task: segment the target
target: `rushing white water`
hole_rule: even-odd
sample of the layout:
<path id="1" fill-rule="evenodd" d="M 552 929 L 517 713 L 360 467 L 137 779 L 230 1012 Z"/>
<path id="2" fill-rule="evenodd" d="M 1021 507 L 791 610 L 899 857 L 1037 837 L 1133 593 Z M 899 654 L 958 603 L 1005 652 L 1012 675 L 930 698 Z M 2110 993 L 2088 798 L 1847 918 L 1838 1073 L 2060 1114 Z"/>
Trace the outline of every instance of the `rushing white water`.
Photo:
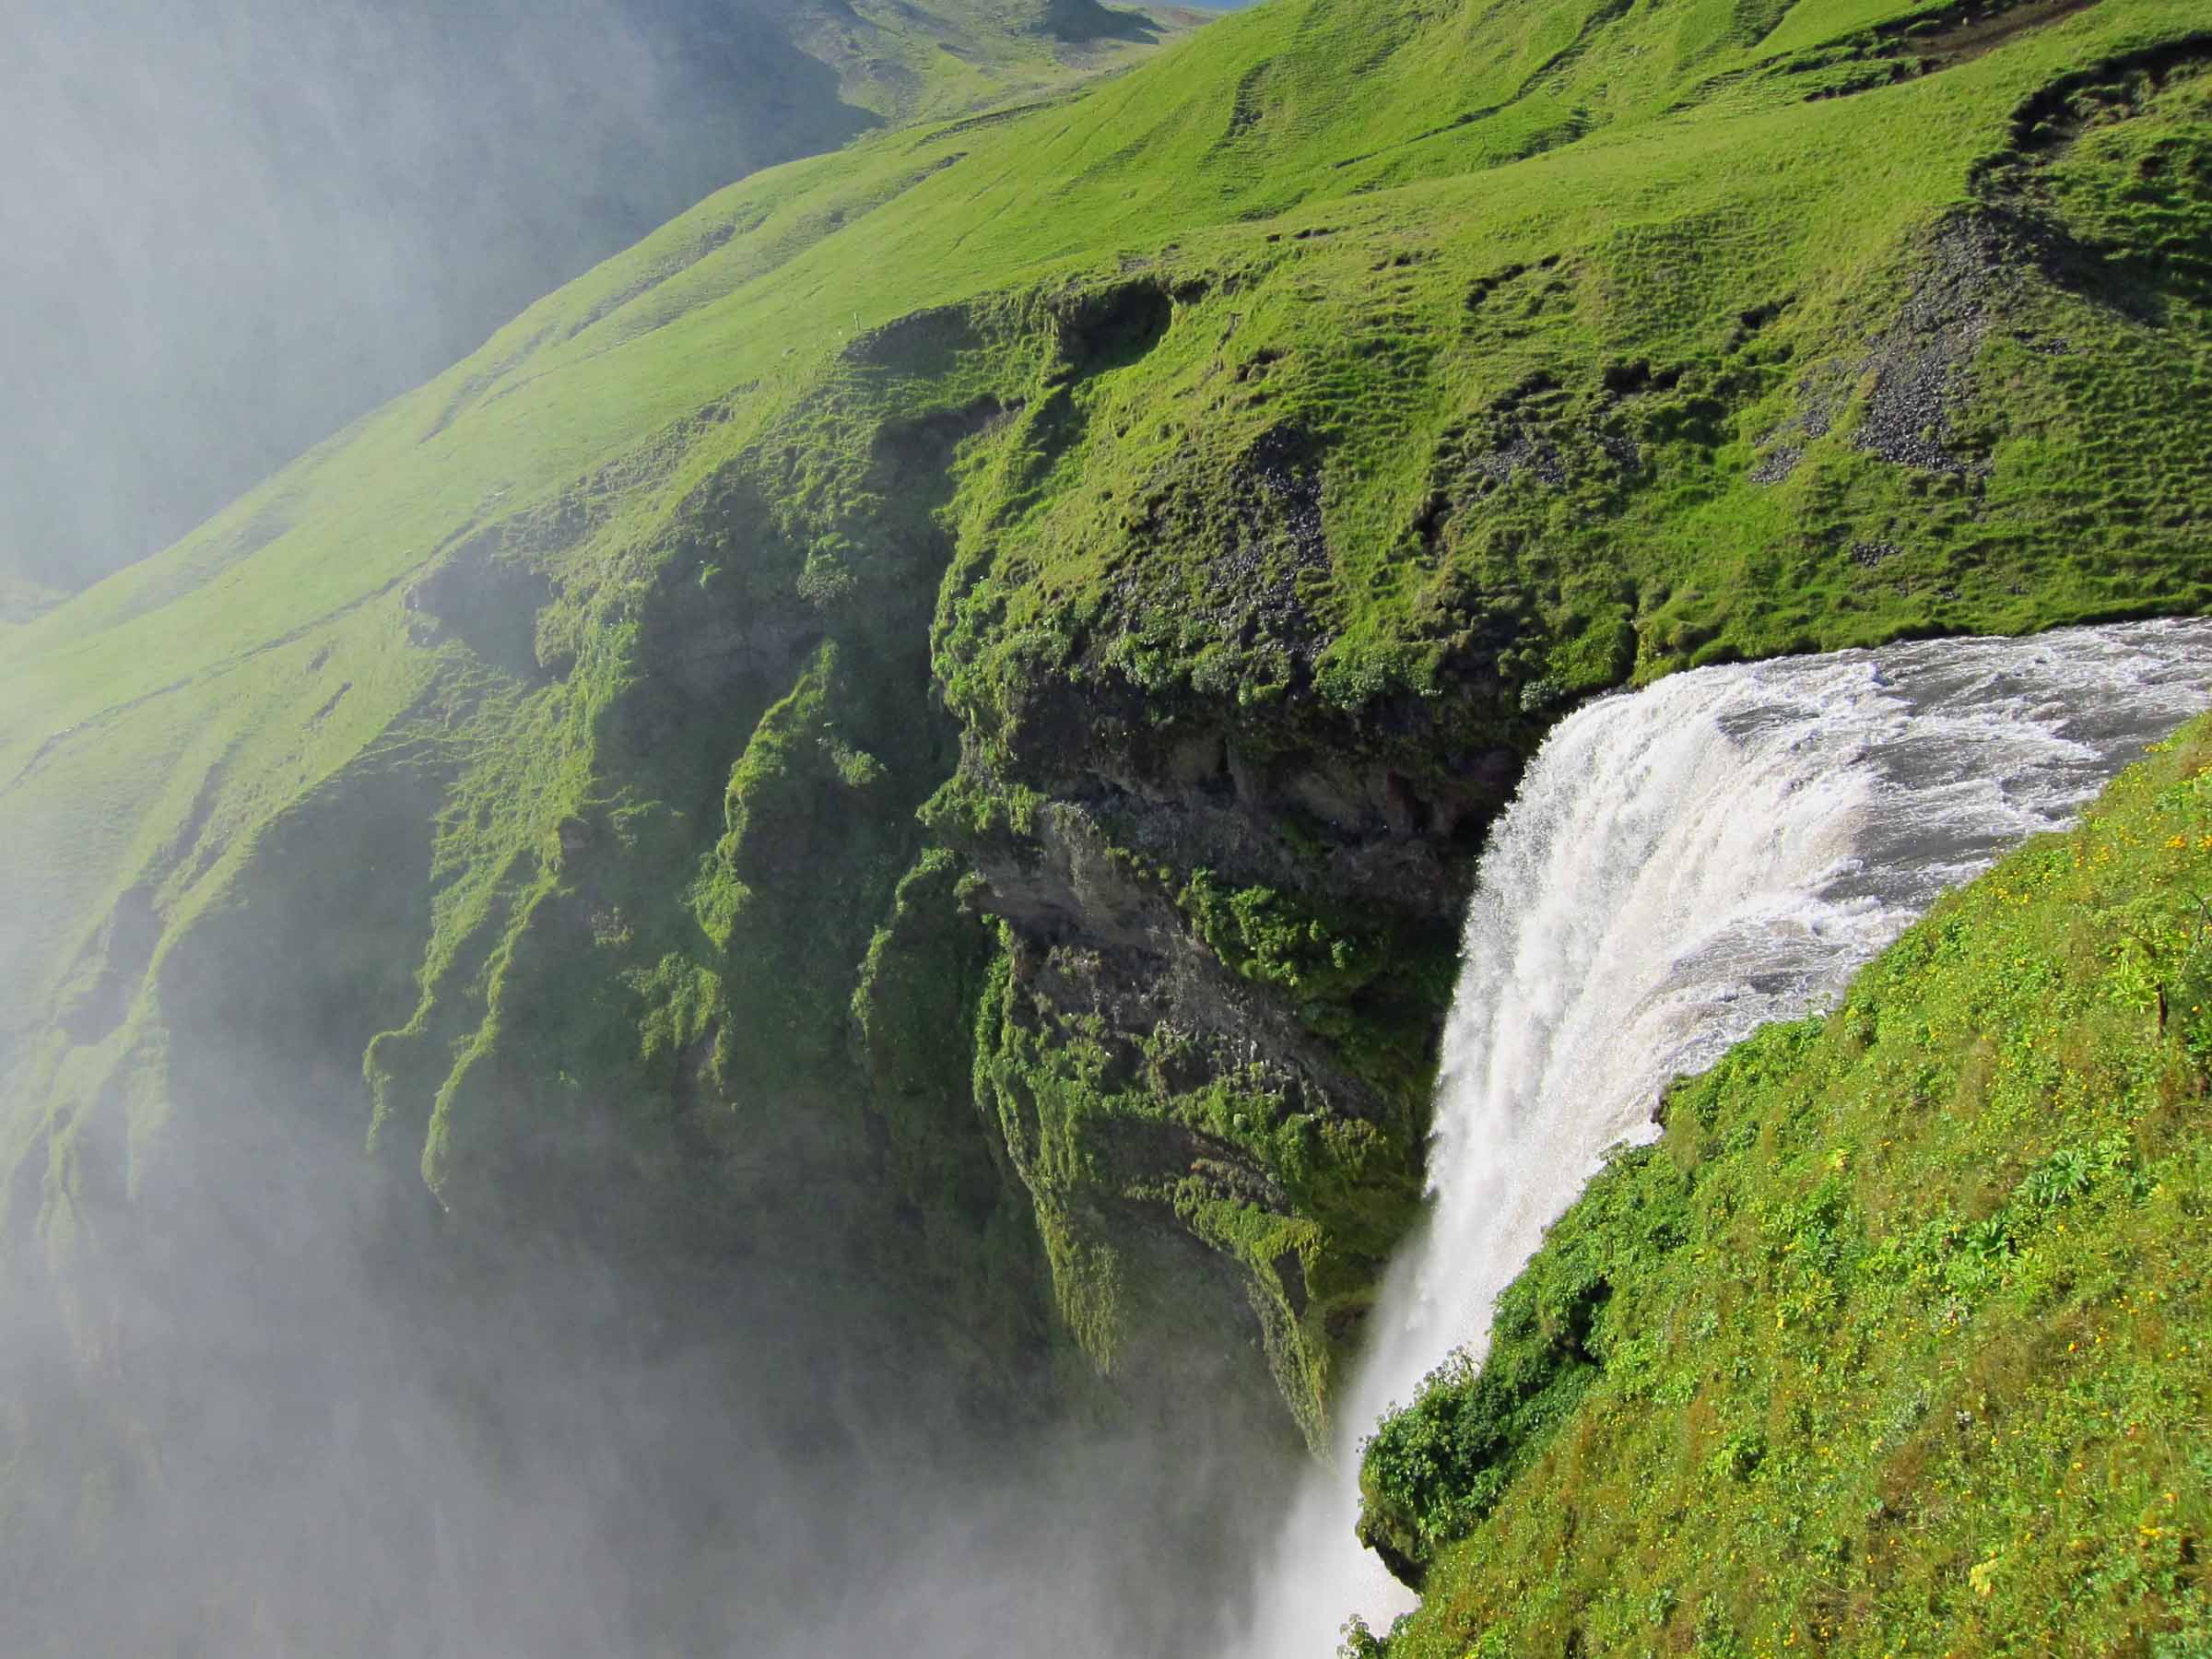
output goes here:
<path id="1" fill-rule="evenodd" d="M 1394 1267 L 1369 1330 L 1369 1353 L 1343 1410 L 1335 1466 L 1316 1469 L 1262 1571 L 1245 1651 L 1253 1659 L 1333 1654 L 1341 1621 L 1358 1611 L 1379 1630 L 1411 1600 L 1355 1542 L 1357 1447 L 1382 1412 L 1456 1349 L 1481 1351 L 1493 1302 L 1614 1146 L 1653 1135 L 1653 1109 L 1669 1078 L 1703 1068 L 1758 1025 L 1830 1002 L 1852 972 L 1952 886 L 2032 833 L 2063 825 L 2123 766 L 2205 705 L 2212 675 L 2212 622 L 2188 620 L 2065 630 L 2031 639 L 1932 641 L 1692 672 L 1581 709 L 1552 732 L 1490 837 L 1466 923 L 1462 973 L 1446 1031 L 1430 1159 L 1430 1218 Z"/>

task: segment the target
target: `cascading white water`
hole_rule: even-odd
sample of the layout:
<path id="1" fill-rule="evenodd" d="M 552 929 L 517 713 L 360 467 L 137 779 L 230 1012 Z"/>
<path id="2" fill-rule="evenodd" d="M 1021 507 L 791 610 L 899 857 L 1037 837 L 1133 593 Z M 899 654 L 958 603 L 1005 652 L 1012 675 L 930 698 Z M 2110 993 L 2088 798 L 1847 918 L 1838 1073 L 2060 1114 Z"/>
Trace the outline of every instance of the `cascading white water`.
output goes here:
<path id="1" fill-rule="evenodd" d="M 1551 733 L 1491 836 L 1466 922 L 1462 973 L 1446 1030 L 1430 1158 L 1430 1217 L 1388 1276 L 1359 1376 L 1342 1407 L 1335 1461 L 1309 1478 L 1259 1579 L 1242 1651 L 1253 1659 L 1333 1654 L 1341 1623 L 1357 1611 L 1379 1630 L 1411 1599 L 1354 1540 L 1358 1441 L 1453 1350 L 1481 1351 L 1492 1304 L 1614 1146 L 1653 1135 L 1653 1108 L 1669 1078 L 1703 1068 L 1758 1025 L 1821 1005 L 1941 892 L 2034 832 L 2061 826 L 2128 761 L 2204 706 L 2212 677 L 2212 622 L 2186 620 L 2071 629 L 2026 640 L 1953 640 L 1700 670 L 1584 707 Z"/>

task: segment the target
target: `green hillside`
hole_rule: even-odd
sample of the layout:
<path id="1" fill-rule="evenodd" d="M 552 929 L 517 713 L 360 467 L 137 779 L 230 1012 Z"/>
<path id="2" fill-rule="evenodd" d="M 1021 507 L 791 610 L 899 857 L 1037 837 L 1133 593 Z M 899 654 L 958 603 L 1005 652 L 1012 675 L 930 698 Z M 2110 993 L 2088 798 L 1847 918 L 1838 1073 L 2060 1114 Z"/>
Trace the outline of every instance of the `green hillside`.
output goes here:
<path id="1" fill-rule="evenodd" d="M 1210 8 L 1171 5 L 1111 6 L 1097 0 L 932 0 L 927 6 L 865 0 L 841 5 L 813 0 L 786 9 L 790 21 L 778 20 L 802 53 L 835 72 L 841 101 L 894 125 L 930 116 L 957 116 L 1060 89 L 1098 72 L 1134 64 L 1159 41 L 1212 19 Z M 763 17 L 776 18 L 776 8 L 763 6 Z"/>
<path id="2" fill-rule="evenodd" d="M 1560 1222 L 1500 1309 L 1497 1343 L 1480 1375 L 1441 1375 L 1371 1444 L 1363 1523 L 1427 1593 L 1391 1655 L 1594 1653 L 2197 1654 L 2212 1639 L 2203 1542 L 2212 1509 L 2202 1413 L 2212 1390 L 2206 1218 L 2212 1197 L 2206 1100 L 2212 1079 L 2212 724 L 2200 721 L 2114 785 L 2083 828 L 2035 842 L 1939 907 L 1858 978 L 1836 1014 L 1769 1029 L 1668 1097 L 1662 1144 L 1618 1158 Z"/>
<path id="3" fill-rule="evenodd" d="M 340 0 L 309 8 L 276 0 L 105 0 L 27 13 L 0 72 L 0 152 L 9 159 L 8 238 L 19 253 L 0 277 L 0 341 L 11 442 L 0 447 L 0 574 L 73 591 L 159 549 L 309 445 L 472 351 L 516 312 L 735 178 L 925 115 L 949 117 L 1030 100 L 1130 65 L 1209 14 L 1110 6 L 1085 0 L 569 0 L 552 7 L 528 0 Z"/>
<path id="4" fill-rule="evenodd" d="M 1094 85 L 878 134 L 735 184 L 524 313 L 466 361 L 335 436 L 159 556 L 0 636 L 0 814 L 12 853 L 0 947 L 0 1283 L 95 1358 L 137 1340 L 130 1313 L 159 1263 L 240 1247 L 212 1218 L 244 1174 L 312 1195 L 336 1160 L 474 1263 L 523 1248 L 686 1265 L 742 1253 L 907 1322 L 906 1359 L 965 1400 L 1130 1413 L 1318 1441 L 1383 1261 L 1416 1213 L 1433 1053 L 1476 850 L 1549 720 L 1579 695 L 1692 664 L 1885 640 L 2206 608 L 2212 500 L 2212 41 L 2197 1 L 1266 0 Z M 160 1414 L 143 1403 L 91 1439 L 143 1464 Z M 254 1250 L 312 1249 L 312 1198 Z"/>

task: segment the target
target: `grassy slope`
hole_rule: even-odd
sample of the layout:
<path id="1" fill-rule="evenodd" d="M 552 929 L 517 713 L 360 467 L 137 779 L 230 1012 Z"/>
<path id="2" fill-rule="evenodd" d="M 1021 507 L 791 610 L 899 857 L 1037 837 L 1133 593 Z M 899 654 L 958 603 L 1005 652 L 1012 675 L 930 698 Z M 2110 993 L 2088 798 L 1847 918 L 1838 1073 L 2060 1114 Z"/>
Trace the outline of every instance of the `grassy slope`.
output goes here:
<path id="1" fill-rule="evenodd" d="M 1668 1098 L 1663 1142 L 1618 1158 L 1555 1230 L 1500 1308 L 1498 1342 L 1482 1378 L 1442 1378 L 1374 1441 L 1364 1470 L 1371 1524 L 1427 1566 L 1427 1597 L 1391 1654 L 1688 1653 L 2196 1654 L 2212 1640 L 2204 1550 L 2212 1506 L 2203 1415 L 2212 1390 L 2207 1089 L 2212 1089 L 2212 724 L 2198 722 L 2115 783 L 2079 830 L 2041 839 L 1949 899 L 1858 977 L 1835 1014 L 1765 1030 Z"/>
<path id="2" fill-rule="evenodd" d="M 2201 299 L 2203 81 L 2181 73 L 2133 119 L 2014 154 L 2012 112 L 2082 65 L 2180 40 L 2200 21 L 2188 0 L 2108 0 L 1977 51 L 1953 13 L 1887 0 L 1441 7 L 1285 0 L 1226 18 L 1122 78 L 1034 107 L 891 133 L 737 184 L 521 316 L 469 360 L 326 443 L 169 551 L 10 633 L 0 672 L 0 808 L 30 883 L 10 887 L 0 978 L 25 990 L 0 1018 L 11 1161 L 59 1144 L 111 1147 L 124 1185 L 152 1178 L 182 1095 L 163 1059 L 183 971 L 265 976 L 267 960 L 214 952 L 227 914 L 381 907 L 394 954 L 359 963 L 334 1041 L 370 1056 L 382 1147 L 465 1209 L 523 1181 L 504 1156 L 524 1112 L 571 1113 L 579 1157 L 669 1170 L 696 1129 L 724 1170 L 771 1181 L 774 1147 L 734 1101 L 838 1096 L 841 1006 L 904 871 L 927 865 L 911 808 L 952 771 L 957 721 L 975 791 L 1005 798 L 1028 759 L 1022 712 L 1042 686 L 1134 693 L 1159 713 L 1221 708 L 1259 734 L 1410 700 L 1462 739 L 1530 745 L 1559 695 L 1692 661 L 1947 629 L 2007 629 L 2206 603 L 2201 534 L 2212 483 L 2194 386 L 2211 363 Z M 806 777 L 805 823 L 885 814 L 812 877 L 841 902 L 803 947 L 780 898 L 746 875 L 752 799 Z M 444 804 L 387 881 L 354 864 L 276 859 L 314 803 L 400 779 Z M 2001 311 L 1914 432 L 1959 465 L 1900 465 L 1857 443 L 1879 409 L 1883 350 L 1925 353 Z M 1325 547 L 1271 531 L 1242 562 L 1223 560 L 1256 455 L 1283 453 L 1317 480 Z M 1401 1063 L 1394 1157 L 1409 1195 L 1422 1081 Z M 954 722 L 921 722 L 920 642 L 934 613 L 932 663 Z M 2025 214 L 2073 263 L 1989 250 Z M 49 1251 L 74 1210 L 65 1179 L 33 1192 Z M 1750 477 L 1781 429 L 1804 455 L 1782 483 Z M 609 865 L 587 878 L 558 849 L 570 818 Z M 1923 13 L 1936 21 L 1912 53 L 1870 28 Z M 623 1101 L 685 1097 L 704 1076 L 717 1105 L 664 1113 Z M 1298 1242 L 1324 1280 L 1335 1245 L 1324 1224 Z"/>
<path id="3" fill-rule="evenodd" d="M 924 116 L 945 118 L 1037 98 L 1135 63 L 1206 14 L 1110 8 L 1094 0 L 607 0 L 577 16 L 522 5 L 456 7 L 394 0 L 367 31 L 271 0 L 226 0 L 220 18 L 166 44 L 160 6 L 86 22 L 54 16 L 19 44 L 32 81 L 13 97 L 11 142 L 27 147 L 18 236 L 41 253 L 10 273 L 6 303 L 23 331 L 11 372 L 42 415 L 28 440 L 0 457 L 11 512 L 0 532 L 0 575 L 72 592 L 149 554 L 323 436 L 469 353 L 518 311 L 739 176 Z M 168 97 L 193 109 L 182 125 L 145 128 L 144 112 Z M 74 181 L 86 174 L 109 181 L 96 204 Z M 146 397 L 145 377 L 161 378 L 165 395 Z"/>

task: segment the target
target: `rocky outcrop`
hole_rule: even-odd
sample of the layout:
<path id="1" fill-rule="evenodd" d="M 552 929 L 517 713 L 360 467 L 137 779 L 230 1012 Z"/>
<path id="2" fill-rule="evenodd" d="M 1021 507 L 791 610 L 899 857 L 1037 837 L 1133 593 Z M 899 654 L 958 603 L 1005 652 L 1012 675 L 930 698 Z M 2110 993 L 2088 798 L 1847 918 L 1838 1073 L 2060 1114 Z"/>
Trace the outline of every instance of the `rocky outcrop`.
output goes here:
<path id="1" fill-rule="evenodd" d="M 1022 738 L 1004 770 L 986 768 L 971 737 L 963 773 L 933 811 L 982 877 L 967 901 L 1000 924 L 1000 956 L 977 1028 L 977 1093 L 1040 1213 L 1060 1305 L 1078 1340 L 1105 1371 L 1210 1353 L 1253 1393 L 1279 1393 L 1309 1440 L 1325 1437 L 1334 1371 L 1350 1354 L 1382 1264 L 1418 1203 L 1429 1088 L 1475 844 L 1520 770 L 1508 724 L 1494 720 L 1491 742 L 1438 718 L 1318 715 L 1312 702 L 1257 714 L 1187 702 L 1166 720 L 1135 690 L 1063 702 L 1043 681 L 1012 724 Z M 1316 719 L 1342 726 L 1316 740 Z"/>

